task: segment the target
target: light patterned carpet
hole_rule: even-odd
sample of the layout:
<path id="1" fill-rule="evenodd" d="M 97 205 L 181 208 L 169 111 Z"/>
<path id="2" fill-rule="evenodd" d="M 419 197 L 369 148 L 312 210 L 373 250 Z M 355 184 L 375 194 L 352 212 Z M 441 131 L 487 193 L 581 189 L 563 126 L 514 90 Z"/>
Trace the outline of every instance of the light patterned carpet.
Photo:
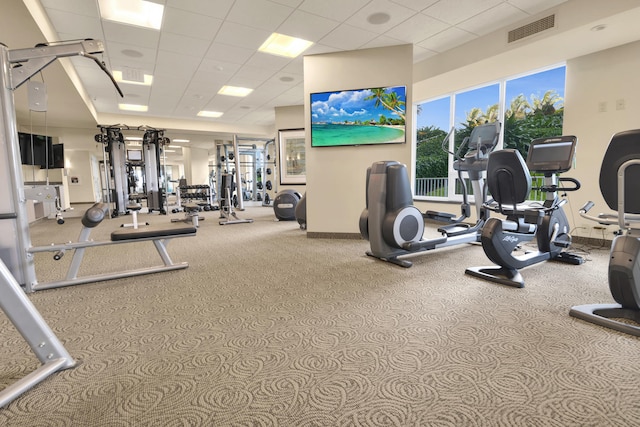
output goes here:
<path id="1" fill-rule="evenodd" d="M 308 239 L 295 222 L 274 222 L 273 209 L 254 207 L 238 214 L 256 219 L 252 224 L 218 226 L 217 213 L 206 211 L 197 236 L 172 240 L 167 248 L 175 261 L 189 261 L 190 267 L 185 270 L 37 292 L 29 296 L 77 362 L 77 367 L 53 375 L 0 411 L 0 426 L 539 426 L 640 426 L 640 340 L 569 317 L 571 305 L 612 301 L 606 282 L 607 250 L 591 250 L 586 265 L 576 266 L 548 262 L 522 270 L 527 286 L 521 290 L 493 284 L 464 274 L 465 267 L 489 264 L 480 246 L 472 245 L 433 251 L 414 258 L 414 266 L 407 270 L 366 257 L 367 241 L 355 240 Z M 0 388 L 33 370 L 39 364 L 4 315 L 0 312 Z M 110 246 L 88 251 L 84 265 L 93 272 L 157 263 L 150 242 Z M 50 220 L 33 225 L 32 239 L 34 246 L 77 239 L 79 219 L 70 219 L 61 226 Z M 37 258 L 40 282 L 64 274 L 69 255 L 56 263 L 45 253 Z M 110 220 L 96 229 L 92 237 L 101 240 L 124 219 Z M 182 214 L 147 217 L 154 224 Z"/>

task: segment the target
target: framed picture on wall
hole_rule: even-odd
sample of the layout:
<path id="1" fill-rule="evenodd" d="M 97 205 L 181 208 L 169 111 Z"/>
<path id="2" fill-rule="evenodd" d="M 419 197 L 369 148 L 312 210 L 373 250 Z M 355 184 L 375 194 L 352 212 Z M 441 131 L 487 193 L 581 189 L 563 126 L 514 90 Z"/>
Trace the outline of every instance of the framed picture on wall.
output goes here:
<path id="1" fill-rule="evenodd" d="M 305 129 L 286 129 L 278 131 L 279 147 L 279 159 L 280 185 L 287 185 L 306 184 L 305 136 Z"/>

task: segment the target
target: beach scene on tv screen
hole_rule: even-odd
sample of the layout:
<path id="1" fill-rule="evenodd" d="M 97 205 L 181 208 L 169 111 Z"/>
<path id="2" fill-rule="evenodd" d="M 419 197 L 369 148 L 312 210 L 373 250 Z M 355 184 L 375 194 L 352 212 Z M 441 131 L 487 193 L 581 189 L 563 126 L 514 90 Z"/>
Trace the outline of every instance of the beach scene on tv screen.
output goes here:
<path id="1" fill-rule="evenodd" d="M 370 144 L 401 143 L 405 142 L 406 87 L 402 86 L 375 88 L 318 93 L 311 94 L 311 146 L 317 146 L 363 145 Z"/>

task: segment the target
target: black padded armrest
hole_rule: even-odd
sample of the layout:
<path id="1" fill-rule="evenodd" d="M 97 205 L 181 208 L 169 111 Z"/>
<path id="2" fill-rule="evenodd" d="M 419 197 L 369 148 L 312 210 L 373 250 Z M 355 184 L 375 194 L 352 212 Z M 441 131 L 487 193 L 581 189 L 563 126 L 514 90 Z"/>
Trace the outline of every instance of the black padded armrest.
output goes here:
<path id="1" fill-rule="evenodd" d="M 85 227 L 90 228 L 96 227 L 107 215 L 109 208 L 108 204 L 102 203 L 96 203 L 86 211 L 81 220 L 81 222 Z"/>
<path id="2" fill-rule="evenodd" d="M 154 238 L 181 237 L 196 234 L 197 228 L 190 225 L 171 225 L 157 226 L 147 226 L 136 229 L 122 228 L 111 233 L 111 241 L 119 241 Z"/>

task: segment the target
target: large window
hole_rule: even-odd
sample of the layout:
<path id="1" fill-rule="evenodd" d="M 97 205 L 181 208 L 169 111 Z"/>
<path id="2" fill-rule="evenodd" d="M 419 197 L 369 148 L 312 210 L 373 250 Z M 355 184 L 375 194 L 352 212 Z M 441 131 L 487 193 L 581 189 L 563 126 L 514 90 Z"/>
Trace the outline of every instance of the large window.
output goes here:
<path id="1" fill-rule="evenodd" d="M 498 148 L 516 148 L 526 157 L 529 144 L 535 138 L 562 135 L 563 102 L 565 81 L 565 66 L 555 68 L 493 83 L 417 104 L 416 137 L 416 179 L 415 194 L 417 198 L 427 199 L 431 198 L 453 200 L 457 200 L 460 187 L 457 181 L 457 172 L 453 170 L 454 153 L 465 137 L 469 136 L 472 129 L 477 125 L 498 120 L 503 124 L 502 138 Z M 450 137 L 446 137 L 453 128 Z"/>

